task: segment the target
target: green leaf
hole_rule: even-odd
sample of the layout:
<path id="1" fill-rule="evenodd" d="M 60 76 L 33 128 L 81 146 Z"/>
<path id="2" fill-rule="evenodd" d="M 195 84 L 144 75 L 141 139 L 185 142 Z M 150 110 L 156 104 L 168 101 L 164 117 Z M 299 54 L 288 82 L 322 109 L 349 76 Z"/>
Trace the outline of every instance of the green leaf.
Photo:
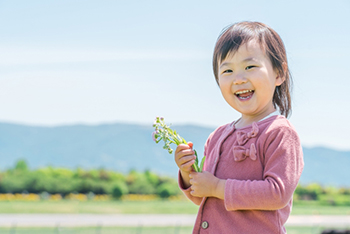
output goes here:
<path id="1" fill-rule="evenodd" d="M 196 150 L 194 150 L 196 156 L 195 160 L 195 164 L 198 165 L 198 158 Z"/>
<path id="2" fill-rule="evenodd" d="M 204 156 L 201 161 L 199 170 L 200 170 L 201 173 L 203 171 L 203 167 L 206 157 L 207 156 Z"/>

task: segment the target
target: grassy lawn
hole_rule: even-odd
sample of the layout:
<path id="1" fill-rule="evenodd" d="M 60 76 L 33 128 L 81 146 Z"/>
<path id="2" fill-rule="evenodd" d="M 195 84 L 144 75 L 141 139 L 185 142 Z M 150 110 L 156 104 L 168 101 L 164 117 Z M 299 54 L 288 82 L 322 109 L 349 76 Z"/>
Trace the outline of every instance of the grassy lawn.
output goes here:
<path id="1" fill-rule="evenodd" d="M 8 234 L 12 233 L 21 234 L 116 234 L 114 233 L 123 234 L 186 234 L 191 233 L 193 227 L 107 227 L 73 228 L 59 228 L 0 228 L 0 234 Z M 288 234 L 318 234 L 322 232 L 325 228 L 317 227 L 287 227 Z"/>
<path id="2" fill-rule="evenodd" d="M 350 206 L 327 206 L 321 205 L 316 202 L 312 201 L 304 201 L 302 202 L 298 202 L 293 205 L 292 211 L 292 215 L 350 215 Z"/>
<path id="3" fill-rule="evenodd" d="M 89 227 L 85 228 L 14 228 L 0 228 L 0 234 L 7 234 L 11 233 L 22 234 L 117 234 L 115 233 L 122 234 L 175 234 L 173 233 L 182 234 L 186 234 L 191 233 L 192 229 L 191 227 L 102 227 L 104 228 L 98 227 L 87 228 Z"/>
<path id="4" fill-rule="evenodd" d="M 77 213 L 85 213 L 106 214 L 110 213 L 129 214 L 197 214 L 197 206 L 186 200 L 179 200 L 171 201 L 163 200 L 141 201 L 83 201 L 62 200 L 58 201 L 0 201 L 0 213 Z M 0 228 L 0 234 L 79 234 L 110 234 L 114 233 L 127 234 L 180 234 L 191 233 L 192 227 L 78 227 L 74 228 L 62 227 L 49 228 L 45 227 L 41 228 L 24 228 L 20 227 Z M 350 206 L 322 206 L 314 202 L 296 202 L 293 207 L 292 215 L 350 215 Z M 287 227 L 288 234 L 320 234 L 324 228 L 318 227 Z"/>
<path id="5" fill-rule="evenodd" d="M 63 200 L 59 201 L 0 201 L 0 213 L 68 213 L 75 214 L 83 213 L 106 214 L 110 213 L 129 214 L 196 214 L 198 209 L 197 206 L 186 200 L 177 200 L 173 201 L 163 200 L 141 201 L 82 201 Z M 313 202 L 299 202 L 294 204 L 292 212 L 292 215 L 350 215 L 350 206 L 323 206 Z"/>
<path id="6" fill-rule="evenodd" d="M 84 201 L 84 202 L 65 200 L 59 201 L 7 201 L 0 202 L 0 213 L 69 213 L 74 214 L 83 213 L 106 214 L 110 213 L 127 214 L 196 214 L 198 209 L 197 206 L 187 201 L 166 201 L 161 200 L 147 201 Z"/>

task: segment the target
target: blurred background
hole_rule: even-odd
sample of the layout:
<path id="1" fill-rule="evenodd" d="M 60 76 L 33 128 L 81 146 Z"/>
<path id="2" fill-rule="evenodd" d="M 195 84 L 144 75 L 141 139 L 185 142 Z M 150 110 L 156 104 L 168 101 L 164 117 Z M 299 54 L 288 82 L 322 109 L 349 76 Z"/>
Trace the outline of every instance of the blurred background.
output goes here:
<path id="1" fill-rule="evenodd" d="M 0 213 L 99 213 L 123 214 L 128 213 L 178 213 L 196 214 L 196 208 L 182 197 L 176 185 L 177 170 L 172 156 L 151 140 L 153 119 L 162 115 L 184 138 L 193 142 L 201 158 L 206 138 L 215 128 L 239 118 L 239 114 L 226 104 L 214 79 L 211 63 L 213 48 L 222 29 L 233 23 L 246 20 L 263 22 L 277 31 L 284 41 L 293 78 L 293 112 L 290 120 L 300 135 L 304 151 L 305 167 L 295 198 L 295 215 L 350 215 L 350 186 L 348 168 L 350 163 L 349 122 L 350 117 L 348 88 L 350 84 L 348 65 L 350 30 L 350 5 L 349 1 L 219 1 L 95 1 L 91 0 L 61 1 L 14 1 L 0 0 L 0 208 Z M 191 227 L 162 230 L 136 227 L 131 230 L 122 226 L 117 233 L 148 232 L 153 233 L 190 233 Z M 294 228 L 289 227 L 289 233 L 321 233 L 323 225 L 305 225 Z M 16 227 L 21 225 L 11 221 L 0 230 L 29 233 L 32 229 Z M 116 229 L 106 230 L 96 224 L 96 228 L 80 233 L 116 233 Z M 59 229 L 56 222 L 54 231 L 63 233 L 69 230 Z M 135 209 L 141 205 L 146 207 L 144 212 Z"/>

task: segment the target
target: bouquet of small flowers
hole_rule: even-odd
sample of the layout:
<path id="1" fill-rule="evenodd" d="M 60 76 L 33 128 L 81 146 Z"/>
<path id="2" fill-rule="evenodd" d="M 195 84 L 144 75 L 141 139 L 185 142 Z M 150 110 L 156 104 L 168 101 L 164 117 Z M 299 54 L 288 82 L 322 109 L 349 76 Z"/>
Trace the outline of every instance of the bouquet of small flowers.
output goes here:
<path id="1" fill-rule="evenodd" d="M 183 138 L 175 131 L 165 124 L 164 119 L 163 117 L 156 117 L 155 121 L 154 122 L 153 127 L 155 127 L 155 131 L 152 133 L 152 137 L 155 142 L 158 143 L 162 140 L 164 141 L 164 145 L 163 148 L 167 150 L 168 150 L 169 154 L 172 154 L 173 150 L 170 146 L 172 143 L 177 145 L 182 144 L 187 144 L 186 140 Z M 202 172 L 205 159 L 205 155 L 202 159 L 200 165 L 198 165 L 198 159 L 197 152 L 194 150 L 196 156 L 195 163 L 192 165 L 193 169 L 197 172 Z M 188 145 L 192 148 L 193 144 L 189 143 Z"/>

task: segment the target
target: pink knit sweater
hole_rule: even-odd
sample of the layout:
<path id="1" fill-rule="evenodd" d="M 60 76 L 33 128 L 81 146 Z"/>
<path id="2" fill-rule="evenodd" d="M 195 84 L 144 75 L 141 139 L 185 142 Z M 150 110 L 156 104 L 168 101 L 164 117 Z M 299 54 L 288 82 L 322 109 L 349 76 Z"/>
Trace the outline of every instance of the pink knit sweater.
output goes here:
<path id="1" fill-rule="evenodd" d="M 193 231 L 193 233 L 228 234 L 252 234 L 256 233 L 263 234 L 279 234 L 286 233 L 284 225 L 291 211 L 293 193 L 298 183 L 303 167 L 303 161 L 302 150 L 299 138 L 294 128 L 284 116 L 276 115 L 240 129 L 235 129 L 234 123 L 225 125 L 218 128 L 210 135 L 206 143 L 204 153 L 207 157 L 203 169 L 212 173 L 220 179 L 226 179 L 224 200 L 211 197 L 205 198 L 194 197 L 190 193 L 190 188 L 185 188 L 179 172 L 179 186 L 187 197 L 196 204 L 200 205 Z"/>

